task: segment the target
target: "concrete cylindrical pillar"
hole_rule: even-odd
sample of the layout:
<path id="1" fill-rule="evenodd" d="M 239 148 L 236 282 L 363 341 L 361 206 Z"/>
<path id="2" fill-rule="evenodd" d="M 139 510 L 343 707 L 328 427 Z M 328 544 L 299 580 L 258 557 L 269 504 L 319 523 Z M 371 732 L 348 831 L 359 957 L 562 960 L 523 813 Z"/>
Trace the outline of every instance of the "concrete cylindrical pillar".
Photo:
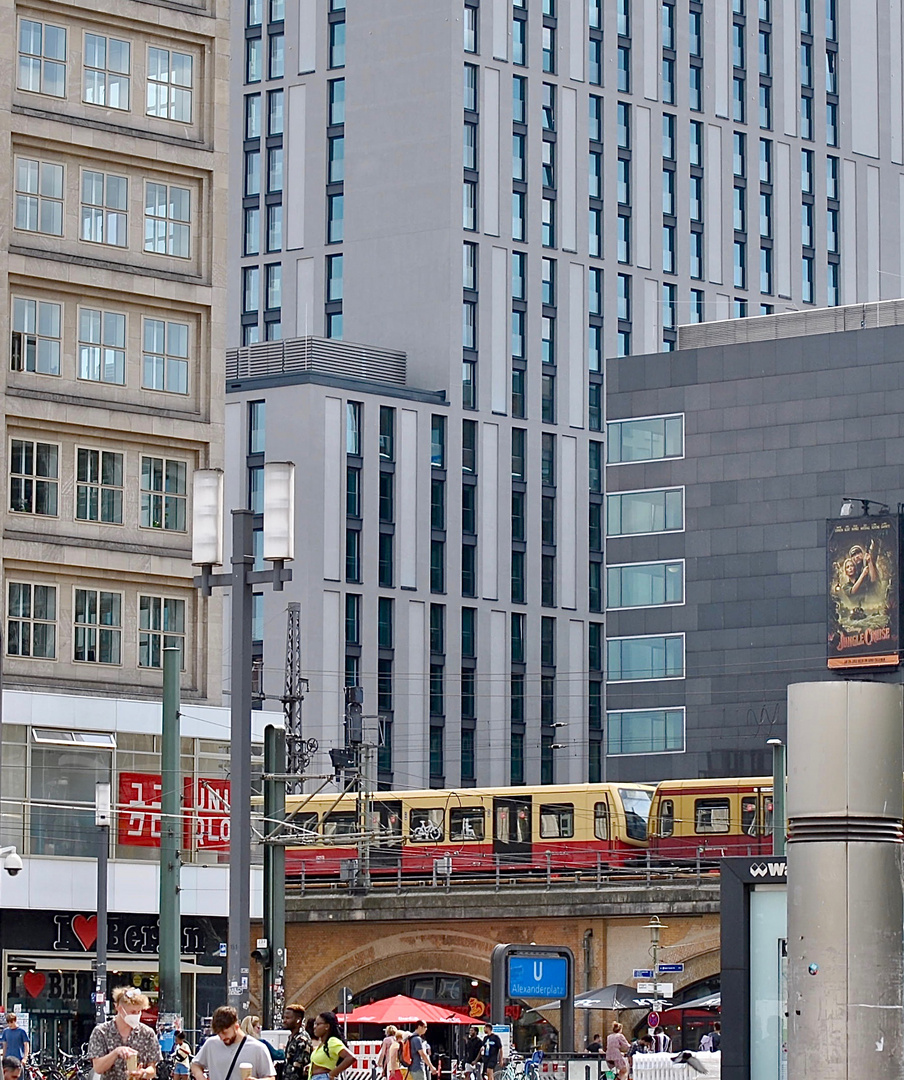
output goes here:
<path id="1" fill-rule="evenodd" d="M 901 686 L 866 682 L 823 682 L 791 685 L 788 691 L 788 1040 L 788 1075 L 796 1080 L 899 1080 L 904 1074 L 904 1013 L 902 1009 L 902 968 L 904 964 L 904 901 L 902 897 L 902 839 L 904 751 Z"/>

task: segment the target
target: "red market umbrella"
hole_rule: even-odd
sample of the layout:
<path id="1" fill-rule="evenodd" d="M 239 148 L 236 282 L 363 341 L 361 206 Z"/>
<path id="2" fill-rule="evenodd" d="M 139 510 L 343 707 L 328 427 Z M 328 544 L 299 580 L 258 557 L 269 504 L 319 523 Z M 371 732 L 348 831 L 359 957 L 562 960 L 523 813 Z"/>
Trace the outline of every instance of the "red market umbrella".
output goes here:
<path id="1" fill-rule="evenodd" d="M 419 1019 L 431 1024 L 467 1025 L 478 1022 L 471 1017 L 457 1010 L 421 1001 L 402 995 L 395 996 L 359 1006 L 349 1013 L 339 1015 L 339 1019 L 351 1024 L 395 1024 L 410 1025 Z"/>

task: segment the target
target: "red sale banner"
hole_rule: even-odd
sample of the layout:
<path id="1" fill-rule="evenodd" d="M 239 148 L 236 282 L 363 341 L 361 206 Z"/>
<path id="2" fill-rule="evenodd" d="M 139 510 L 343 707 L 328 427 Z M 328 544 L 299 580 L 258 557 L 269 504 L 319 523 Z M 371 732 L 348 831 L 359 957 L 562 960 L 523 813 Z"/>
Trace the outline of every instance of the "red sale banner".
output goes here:
<path id="1" fill-rule="evenodd" d="M 118 843 L 125 846 L 160 847 L 161 776 L 152 774 L 125 772 L 119 774 L 118 815 Z"/>
<path id="2" fill-rule="evenodd" d="M 198 849 L 229 851 L 230 780 L 225 779 L 199 778 L 193 793 L 191 779 L 185 778 L 185 805 L 193 805 L 194 813 L 186 819 L 184 844 L 186 848 L 194 846 Z M 192 829 L 194 833 L 194 844 L 192 844 Z"/>
<path id="3" fill-rule="evenodd" d="M 187 776 L 183 783 L 183 844 L 186 849 L 229 851 L 230 780 L 221 778 L 199 778 L 195 783 Z M 161 816 L 161 776 L 156 774 L 124 772 L 119 774 L 118 815 L 118 844 L 126 846 L 159 847 Z"/>

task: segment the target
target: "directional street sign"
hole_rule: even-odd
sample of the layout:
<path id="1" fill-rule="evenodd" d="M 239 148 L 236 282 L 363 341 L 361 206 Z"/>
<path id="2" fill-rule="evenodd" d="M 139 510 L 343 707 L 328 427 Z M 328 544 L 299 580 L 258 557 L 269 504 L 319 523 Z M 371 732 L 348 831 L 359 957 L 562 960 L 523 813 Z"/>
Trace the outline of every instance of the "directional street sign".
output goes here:
<path id="1" fill-rule="evenodd" d="M 660 974 L 671 973 L 682 973 L 684 970 L 684 963 L 677 963 L 673 964 L 658 964 L 658 971 Z"/>
<path id="2" fill-rule="evenodd" d="M 656 985 L 652 982 L 648 982 L 638 981 L 637 988 L 638 995 L 652 995 L 656 993 Z"/>
<path id="3" fill-rule="evenodd" d="M 654 974 L 652 969 L 633 969 L 633 979 L 637 980 L 640 979 L 652 979 Z M 659 970 L 662 970 L 661 965 Z"/>

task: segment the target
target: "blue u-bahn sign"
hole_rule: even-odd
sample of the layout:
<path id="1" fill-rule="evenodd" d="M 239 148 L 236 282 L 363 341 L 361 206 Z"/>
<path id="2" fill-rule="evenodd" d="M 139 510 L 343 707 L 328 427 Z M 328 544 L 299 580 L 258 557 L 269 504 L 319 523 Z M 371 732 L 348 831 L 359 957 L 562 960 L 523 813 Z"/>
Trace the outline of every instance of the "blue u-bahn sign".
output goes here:
<path id="1" fill-rule="evenodd" d="M 568 960 L 564 957 L 531 955 L 525 956 L 509 955 L 508 996 L 514 998 L 545 998 L 562 999 L 568 995 Z"/>

